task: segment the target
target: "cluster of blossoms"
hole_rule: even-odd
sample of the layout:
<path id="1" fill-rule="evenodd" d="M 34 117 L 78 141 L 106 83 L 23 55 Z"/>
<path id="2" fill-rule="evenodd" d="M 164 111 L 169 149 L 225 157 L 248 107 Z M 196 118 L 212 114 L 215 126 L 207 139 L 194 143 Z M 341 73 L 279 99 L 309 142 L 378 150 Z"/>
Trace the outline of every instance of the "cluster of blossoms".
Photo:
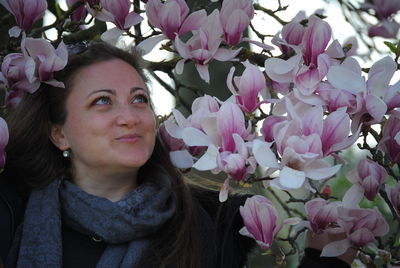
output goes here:
<path id="1" fill-rule="evenodd" d="M 376 61 L 369 69 L 366 76 L 355 57 L 357 44 L 351 40 L 351 49 L 332 39 L 331 27 L 318 13 L 307 17 L 301 12 L 272 38 L 271 42 L 283 54 L 278 57 L 267 57 L 263 52 L 274 49 L 270 45 L 247 38 L 243 34 L 255 16 L 254 4 L 249 0 L 223 0 L 221 7 L 207 12 L 205 8 L 191 11 L 185 0 L 148 0 L 143 2 L 148 23 L 153 31 L 149 36 L 140 36 L 137 47 L 147 53 L 163 40 L 169 40 L 166 45 L 180 56 L 175 68 L 177 75 L 182 73 L 186 62 L 193 61 L 198 73 L 205 82 L 210 82 L 209 63 L 213 61 L 237 61 L 226 76 L 226 87 L 233 95 L 224 101 L 208 95 L 197 98 L 192 104 L 190 116 L 186 117 L 174 108 L 172 115 L 160 126 L 160 134 L 170 153 L 171 160 L 178 168 L 223 173 L 227 175 L 220 192 L 220 201 L 226 201 L 231 183 L 250 184 L 261 180 L 266 188 L 271 186 L 288 193 L 300 188 L 308 190 L 316 198 L 306 200 L 304 221 L 293 217 L 282 219 L 273 203 L 265 197 L 256 195 L 248 199 L 240 209 L 245 225 L 239 233 L 255 239 L 262 248 L 269 249 L 274 239 L 285 224 L 305 226 L 315 233 L 345 233 L 345 239 L 328 244 L 322 251 L 324 256 L 338 256 L 351 247 L 374 246 L 375 237 L 385 236 L 389 231 L 389 226 L 380 211 L 375 208 L 362 208 L 360 204 L 364 197 L 371 202 L 378 197 L 385 199 L 394 219 L 400 219 L 400 185 L 397 167 L 400 163 L 400 82 L 391 83 L 398 63 L 388 56 Z M 10 36 L 21 38 L 21 53 L 11 53 L 4 57 L 1 67 L 0 84 L 5 90 L 5 105 L 15 107 L 24 92 L 34 93 L 42 82 L 62 88 L 63 84 L 53 78 L 53 73 L 63 69 L 67 62 L 68 51 L 62 40 L 55 49 L 52 44 L 44 39 L 27 37 L 34 23 L 43 17 L 48 3 L 44 0 L 0 0 L 1 4 L 14 15 L 17 25 L 9 31 Z M 123 34 L 134 36 L 130 31 L 133 26 L 140 26 L 144 19 L 129 0 L 67 0 L 71 20 L 80 23 L 90 16 L 116 25 L 101 35 L 102 39 L 113 42 Z M 368 147 L 372 154 L 358 162 L 355 168 L 345 174 L 351 185 L 341 200 L 322 196 L 317 187 L 338 174 L 341 169 L 346 169 L 346 161 L 340 152 L 354 145 L 360 136 L 366 137 L 373 130 L 377 144 L 374 148 Z M 399 27 L 393 18 L 400 8 L 398 1 L 374 0 L 364 5 L 364 9 L 373 9 L 382 22 L 370 29 L 370 35 L 393 37 Z M 239 62 L 240 45 L 243 41 L 263 48 L 261 56 L 266 59 L 263 65 L 251 58 Z M 0 166 L 4 165 L 5 158 L 4 149 L 8 140 L 7 125 L 0 119 Z M 380 134 L 375 132 L 374 126 L 381 126 Z M 265 114 L 266 106 L 270 111 Z M 238 75 L 238 69 L 244 70 Z"/>
<path id="2" fill-rule="evenodd" d="M 366 2 L 361 5 L 361 9 L 368 10 L 373 10 L 375 17 L 379 20 L 378 24 L 371 26 L 368 31 L 368 34 L 370 37 L 379 36 L 386 38 L 396 38 L 400 27 L 400 22 L 396 21 L 394 17 L 400 10 L 400 2 L 391 0 L 366 0 Z"/>
<path id="3" fill-rule="evenodd" d="M 265 61 L 264 71 L 249 61 L 243 62 L 244 70 L 241 76 L 234 76 L 235 68 L 231 69 L 227 77 L 227 87 L 233 95 L 224 102 L 210 96 L 200 97 L 193 102 L 191 114 L 186 119 L 177 109 L 164 124 L 163 131 L 164 142 L 169 146 L 171 158 L 177 167 L 228 174 L 220 193 L 220 200 L 225 201 L 230 181 L 248 183 L 262 180 L 265 186 L 273 186 L 286 191 L 302 188 L 315 192 L 315 184 L 311 181 L 324 181 L 335 176 L 346 162 L 340 155 L 341 151 L 355 144 L 361 133 L 372 126 L 386 122 L 378 147 L 393 164 L 399 163 L 400 128 L 398 109 L 400 105 L 400 82 L 391 85 L 390 82 L 397 68 L 396 62 L 391 57 L 385 57 L 372 65 L 366 77 L 362 75 L 362 70 L 357 60 L 353 57 L 354 51 L 344 49 L 337 40 L 331 41 L 331 28 L 319 15 L 313 15 L 307 18 L 300 14 L 273 38 L 273 43 L 288 57 L 270 58 Z M 360 208 L 359 204 L 363 197 L 373 201 L 381 190 L 390 196 L 390 204 L 398 214 L 399 183 L 393 188 L 387 184 L 388 174 L 385 167 L 367 158 L 360 161 L 355 169 L 348 173 L 347 177 L 353 184 L 343 197 L 343 201 L 331 202 L 322 198 L 313 199 L 305 204 L 308 222 L 302 223 L 315 232 L 341 232 L 346 234 L 346 239 L 329 244 L 324 249 L 322 254 L 326 256 L 339 256 L 352 246 L 361 247 L 373 244 L 375 236 L 385 236 L 390 228 L 379 210 Z M 246 224 L 241 233 L 255 239 L 264 248 L 270 248 L 272 240 L 284 223 L 295 223 L 295 219 L 287 219 L 278 224 L 278 214 L 270 201 L 260 195 L 249 199 L 240 210 Z M 267 115 L 261 109 L 263 104 L 272 104 L 271 114 Z M 251 124 L 262 121 L 259 129 Z"/>

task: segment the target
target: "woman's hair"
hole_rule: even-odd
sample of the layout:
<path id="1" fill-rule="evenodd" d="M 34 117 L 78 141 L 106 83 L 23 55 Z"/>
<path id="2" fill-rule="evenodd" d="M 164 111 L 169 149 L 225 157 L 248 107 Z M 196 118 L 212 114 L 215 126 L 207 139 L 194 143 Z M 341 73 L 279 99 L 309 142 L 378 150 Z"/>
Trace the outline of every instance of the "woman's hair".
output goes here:
<path id="1" fill-rule="evenodd" d="M 70 55 L 67 66 L 61 71 L 55 73 L 55 78 L 65 84 L 65 88 L 58 88 L 42 83 L 41 87 L 34 94 L 26 94 L 17 108 L 9 114 L 8 120 L 10 139 L 6 149 L 7 159 L 4 171 L 4 177 L 16 184 L 27 193 L 31 189 L 45 186 L 55 179 L 70 173 L 70 161 L 62 156 L 62 152 L 54 146 L 49 137 L 52 125 L 62 125 L 67 119 L 66 100 L 75 79 L 85 79 L 77 76 L 81 69 L 95 63 L 115 59 L 119 59 L 131 65 L 147 83 L 146 77 L 143 72 L 142 59 L 134 52 L 128 52 L 109 45 L 105 43 L 100 42 L 90 44 L 83 53 Z M 139 169 L 138 176 L 139 183 L 149 176 L 155 176 L 162 173 L 167 174 L 170 179 L 177 205 L 177 210 L 173 217 L 166 223 L 166 227 L 158 234 L 151 251 L 151 257 L 145 259 L 154 261 L 155 266 L 165 267 L 173 264 L 178 267 L 200 267 L 200 251 L 198 232 L 198 222 L 195 203 L 188 188 L 184 182 L 181 175 L 170 162 L 168 153 L 163 147 L 157 136 L 154 150 L 149 160 Z"/>

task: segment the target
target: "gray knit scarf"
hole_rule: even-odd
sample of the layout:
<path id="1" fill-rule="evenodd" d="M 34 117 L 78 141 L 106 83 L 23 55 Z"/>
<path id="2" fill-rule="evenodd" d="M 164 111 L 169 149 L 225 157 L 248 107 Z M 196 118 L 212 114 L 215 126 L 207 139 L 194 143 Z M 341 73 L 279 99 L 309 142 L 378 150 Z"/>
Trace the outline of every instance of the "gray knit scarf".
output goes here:
<path id="1" fill-rule="evenodd" d="M 155 232 L 174 214 L 176 206 L 174 197 L 171 190 L 168 178 L 162 176 L 156 180 L 146 182 L 136 188 L 123 199 L 117 202 L 112 202 L 107 199 L 88 194 L 67 180 L 56 180 L 44 188 L 35 190 L 31 194 L 27 206 L 23 223 L 22 236 L 16 264 L 18 268 L 35 267 L 57 268 L 62 267 L 62 248 L 61 223 L 66 224 L 71 228 L 85 234 L 92 235 L 105 241 L 108 245 L 97 264 L 96 268 L 117 267 L 137 267 L 144 252 L 150 243 L 148 236 Z"/>

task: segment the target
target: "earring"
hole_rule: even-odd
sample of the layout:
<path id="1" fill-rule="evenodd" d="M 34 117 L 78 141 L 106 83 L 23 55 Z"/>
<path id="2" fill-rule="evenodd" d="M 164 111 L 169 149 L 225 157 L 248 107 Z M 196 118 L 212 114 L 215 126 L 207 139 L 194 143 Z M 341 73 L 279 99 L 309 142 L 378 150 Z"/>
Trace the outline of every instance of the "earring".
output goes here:
<path id="1" fill-rule="evenodd" d="M 65 150 L 62 152 L 63 156 L 63 157 L 68 158 L 70 157 L 70 151 L 69 150 Z"/>

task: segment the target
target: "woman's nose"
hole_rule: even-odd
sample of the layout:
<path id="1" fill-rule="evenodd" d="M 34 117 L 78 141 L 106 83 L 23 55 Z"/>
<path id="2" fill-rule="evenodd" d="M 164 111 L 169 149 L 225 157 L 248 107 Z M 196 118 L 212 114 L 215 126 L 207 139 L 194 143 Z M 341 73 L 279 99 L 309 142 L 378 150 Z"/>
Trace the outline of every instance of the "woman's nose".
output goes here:
<path id="1" fill-rule="evenodd" d="M 117 125 L 130 127 L 140 122 L 140 117 L 137 112 L 136 113 L 134 109 L 132 106 L 128 105 L 124 105 L 120 107 L 119 106 L 116 117 L 116 121 Z"/>

